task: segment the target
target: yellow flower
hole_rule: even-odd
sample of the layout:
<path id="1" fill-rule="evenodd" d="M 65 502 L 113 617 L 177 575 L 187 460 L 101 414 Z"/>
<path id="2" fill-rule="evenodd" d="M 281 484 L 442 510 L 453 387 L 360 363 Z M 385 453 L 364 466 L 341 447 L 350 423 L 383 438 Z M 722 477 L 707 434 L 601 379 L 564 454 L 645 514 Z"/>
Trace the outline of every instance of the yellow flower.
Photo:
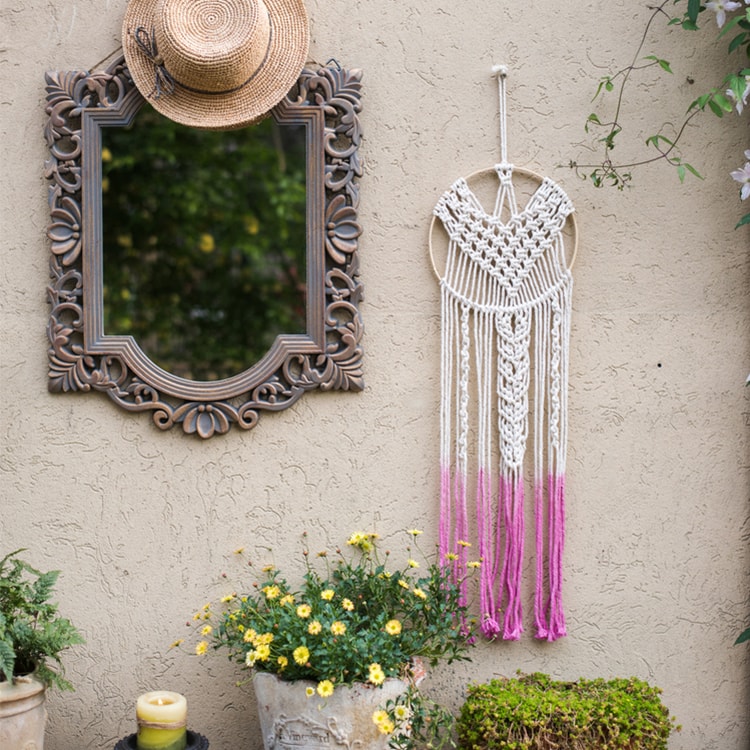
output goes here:
<path id="1" fill-rule="evenodd" d="M 307 604 L 302 604 L 297 607 L 296 612 L 297 616 L 303 619 L 309 618 L 312 612 L 312 608 Z"/>
<path id="2" fill-rule="evenodd" d="M 316 620 L 309 622 L 308 629 L 308 633 L 312 635 L 316 635 L 320 633 L 322 629 L 322 626 L 320 622 Z"/>
<path id="3" fill-rule="evenodd" d="M 293 604 L 294 602 L 294 596 L 291 594 L 286 594 L 279 600 L 279 604 L 283 606 L 289 604 Z"/>
<path id="4" fill-rule="evenodd" d="M 174 648 L 178 647 L 183 643 L 184 639 L 178 639 L 171 644 L 169 648 Z"/>
<path id="5" fill-rule="evenodd" d="M 403 579 L 399 579 L 398 584 L 403 588 L 408 590 L 410 587 L 409 583 L 405 580 Z"/>
<path id="6" fill-rule="evenodd" d="M 372 716 L 373 721 L 377 726 L 389 720 L 389 716 L 386 710 L 379 709 L 374 712 Z"/>
<path id="7" fill-rule="evenodd" d="M 423 600 L 427 600 L 427 595 L 422 589 L 418 588 L 414 588 L 413 590 L 413 594 L 419 598 Z"/>
<path id="8" fill-rule="evenodd" d="M 378 663 L 373 663 L 369 665 L 368 671 L 369 671 L 368 677 L 368 681 L 376 685 L 379 685 L 383 683 L 385 679 L 385 674 L 381 667 Z"/>
<path id="9" fill-rule="evenodd" d="M 315 690 L 312 686 L 308 686 L 307 688 L 306 686 L 306 693 L 307 697 L 311 697 L 315 695 Z"/>
<path id="10" fill-rule="evenodd" d="M 384 721 L 377 725 L 380 732 L 385 735 L 390 734 L 394 731 L 395 728 L 393 723 L 390 719 L 385 721 Z"/>
<path id="11" fill-rule="evenodd" d="M 334 691 L 334 686 L 331 681 L 326 679 L 318 683 L 317 688 L 317 693 L 322 697 L 328 697 L 332 695 Z"/>
<path id="12" fill-rule="evenodd" d="M 266 585 L 262 590 L 265 595 L 267 599 L 272 600 L 277 598 L 280 596 L 281 592 L 277 585 Z"/>
<path id="13" fill-rule="evenodd" d="M 227 603 L 231 601 L 236 597 L 236 593 L 233 593 L 222 597 L 221 602 L 223 603 Z"/>
<path id="14" fill-rule="evenodd" d="M 347 542 L 348 545 L 357 547 L 364 552 L 369 552 L 372 550 L 373 546 L 370 540 L 378 538 L 378 535 L 373 533 L 359 532 L 354 532 Z"/>
<path id="15" fill-rule="evenodd" d="M 298 646 L 293 652 L 293 656 L 294 660 L 298 665 L 303 666 L 307 664 L 310 654 L 309 649 L 304 646 Z"/>
<path id="16" fill-rule="evenodd" d="M 473 546 L 470 542 L 462 540 L 458 540 L 457 544 L 462 547 L 463 547 L 467 548 Z"/>
<path id="17" fill-rule="evenodd" d="M 386 623 L 385 628 L 386 632 L 390 635 L 397 635 L 401 633 L 402 629 L 402 625 L 400 621 L 396 619 L 391 619 Z"/>
<path id="18" fill-rule="evenodd" d="M 413 559 L 409 559 L 408 562 L 408 566 L 411 568 L 417 568 L 419 567 L 419 563 Z"/>
<path id="19" fill-rule="evenodd" d="M 246 654 L 245 663 L 247 667 L 253 667 L 255 663 L 256 657 L 256 653 L 253 649 Z"/>
<path id="20" fill-rule="evenodd" d="M 198 620 L 202 619 L 203 616 L 201 612 L 196 612 L 193 617 L 193 620 Z"/>
<path id="21" fill-rule="evenodd" d="M 481 567 L 481 562 L 479 561 L 471 561 L 467 562 L 467 568 L 470 568 L 475 569 Z"/>
<path id="22" fill-rule="evenodd" d="M 201 630 L 201 634 L 205 636 L 210 634 L 213 630 L 213 627 L 210 625 L 205 625 Z"/>
<path id="23" fill-rule="evenodd" d="M 334 595 L 335 592 L 331 589 L 326 589 L 321 592 L 321 599 L 322 599 L 326 601 L 330 601 L 333 599 Z"/>
<path id="24" fill-rule="evenodd" d="M 351 611 L 354 609 L 354 605 L 352 601 L 348 598 L 344 598 L 343 600 L 342 598 L 341 604 L 342 608 L 347 611 Z"/>
<path id="25" fill-rule="evenodd" d="M 247 643 L 253 642 L 257 635 L 255 629 L 250 628 L 245 631 L 243 637 L 243 641 Z"/>
<path id="26" fill-rule="evenodd" d="M 101 153 L 101 161 L 104 162 L 108 162 L 112 160 L 112 154 L 109 148 L 103 147 Z"/>
<path id="27" fill-rule="evenodd" d="M 458 559 L 458 555 L 454 553 L 446 553 L 444 556 L 446 561 L 454 561 Z"/>
<path id="28" fill-rule="evenodd" d="M 415 537 L 421 535 L 423 532 L 421 530 L 415 529 L 411 529 L 406 532 Z"/>
<path id="29" fill-rule="evenodd" d="M 270 646 L 265 644 L 257 645 L 255 652 L 257 660 L 262 661 L 267 661 L 270 656 Z"/>
<path id="30" fill-rule="evenodd" d="M 274 571 L 275 568 L 274 565 L 267 565 L 262 568 L 262 572 L 266 573 Z"/>
<path id="31" fill-rule="evenodd" d="M 408 707 L 404 705 L 397 705 L 394 710 L 394 714 L 396 719 L 401 722 L 409 718 L 411 713 Z"/>
<path id="32" fill-rule="evenodd" d="M 256 646 L 263 645 L 269 645 L 274 639 L 274 635 L 270 632 L 258 635 L 252 640 Z"/>
<path id="33" fill-rule="evenodd" d="M 204 640 L 196 644 L 195 652 L 198 656 L 205 654 L 207 650 L 208 646 L 208 642 Z"/>
<path id="34" fill-rule="evenodd" d="M 282 655 L 277 658 L 277 662 L 279 666 L 282 671 L 285 669 L 288 664 L 288 658 Z"/>
<path id="35" fill-rule="evenodd" d="M 234 550 L 234 554 L 240 555 L 241 554 L 244 552 L 244 547 L 240 547 Z"/>
<path id="36" fill-rule="evenodd" d="M 331 624 L 330 629 L 333 635 L 338 636 L 344 635 L 346 631 L 346 624 L 340 621 L 335 621 Z"/>

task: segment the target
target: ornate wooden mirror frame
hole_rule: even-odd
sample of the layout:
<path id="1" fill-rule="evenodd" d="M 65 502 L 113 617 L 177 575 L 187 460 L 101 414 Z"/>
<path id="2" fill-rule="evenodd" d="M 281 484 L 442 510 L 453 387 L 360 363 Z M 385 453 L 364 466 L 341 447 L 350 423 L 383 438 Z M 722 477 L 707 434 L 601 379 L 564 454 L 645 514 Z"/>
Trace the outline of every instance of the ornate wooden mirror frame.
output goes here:
<path id="1" fill-rule="evenodd" d="M 164 431 L 180 423 L 185 433 L 206 438 L 227 432 L 234 423 L 244 430 L 255 426 L 262 410 L 277 411 L 287 408 L 309 390 L 359 390 L 363 389 L 360 302 L 363 288 L 358 278 L 358 187 L 355 178 L 362 176 L 358 153 L 361 135 L 359 123 L 361 71 L 329 66 L 302 72 L 294 90 L 273 109 L 277 121 L 305 125 L 307 143 L 306 211 L 307 215 L 307 333 L 279 335 L 265 357 L 242 373 L 219 381 L 187 381 L 160 368 L 145 355 L 133 337 L 106 335 L 103 326 L 103 277 L 101 128 L 128 125 L 144 101 L 131 79 L 122 56 L 102 72 L 47 72 L 46 79 L 48 122 L 44 131 L 51 157 L 46 161 L 51 219 L 47 234 L 51 241 L 49 301 L 52 307 L 48 327 L 50 392 L 102 391 L 128 412 L 151 412 L 155 424 Z"/>

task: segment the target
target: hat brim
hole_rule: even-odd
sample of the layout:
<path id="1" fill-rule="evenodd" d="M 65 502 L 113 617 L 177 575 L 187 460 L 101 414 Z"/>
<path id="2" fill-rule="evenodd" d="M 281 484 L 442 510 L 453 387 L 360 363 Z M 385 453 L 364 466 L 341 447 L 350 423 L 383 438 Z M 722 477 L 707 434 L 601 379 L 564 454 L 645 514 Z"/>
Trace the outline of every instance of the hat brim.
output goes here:
<path id="1" fill-rule="evenodd" d="M 155 0 L 130 0 L 123 21 L 122 37 L 124 56 L 134 84 L 150 104 L 163 115 L 183 125 L 210 130 L 226 130 L 239 128 L 261 120 L 286 95 L 296 82 L 307 58 L 309 39 L 308 20 L 303 0 L 265 0 L 271 26 L 271 39 L 266 59 L 254 76 L 238 90 L 227 93 L 208 94 L 186 89 L 177 83 L 173 92 L 156 97 L 154 64 L 138 47 L 133 33 L 141 26 L 150 33 L 154 26 Z"/>

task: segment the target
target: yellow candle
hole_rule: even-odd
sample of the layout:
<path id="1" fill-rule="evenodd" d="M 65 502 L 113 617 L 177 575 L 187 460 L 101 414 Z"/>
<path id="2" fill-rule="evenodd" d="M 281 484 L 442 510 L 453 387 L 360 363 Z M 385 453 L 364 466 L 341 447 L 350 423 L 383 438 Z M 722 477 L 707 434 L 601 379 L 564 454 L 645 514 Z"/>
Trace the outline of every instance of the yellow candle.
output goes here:
<path id="1" fill-rule="evenodd" d="M 185 697 L 177 693 L 165 691 L 154 691 L 142 695 L 137 699 L 136 712 L 138 724 L 137 743 L 138 750 L 184 750 L 187 744 L 186 729 L 187 704 Z"/>

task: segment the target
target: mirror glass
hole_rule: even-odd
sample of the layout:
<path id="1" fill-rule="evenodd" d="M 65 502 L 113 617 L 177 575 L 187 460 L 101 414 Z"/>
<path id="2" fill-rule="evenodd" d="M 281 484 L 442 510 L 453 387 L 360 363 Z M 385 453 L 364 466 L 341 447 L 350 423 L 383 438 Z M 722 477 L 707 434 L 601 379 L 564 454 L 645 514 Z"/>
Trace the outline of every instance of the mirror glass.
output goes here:
<path id="1" fill-rule="evenodd" d="M 103 304 L 105 335 L 132 335 L 149 358 L 164 370 L 188 380 L 208 381 L 231 377 L 260 361 L 279 334 L 306 332 L 306 148 L 304 124 L 280 124 L 270 117 L 255 126 L 227 132 L 200 130 L 174 123 L 145 103 L 129 127 L 102 128 Z"/>

